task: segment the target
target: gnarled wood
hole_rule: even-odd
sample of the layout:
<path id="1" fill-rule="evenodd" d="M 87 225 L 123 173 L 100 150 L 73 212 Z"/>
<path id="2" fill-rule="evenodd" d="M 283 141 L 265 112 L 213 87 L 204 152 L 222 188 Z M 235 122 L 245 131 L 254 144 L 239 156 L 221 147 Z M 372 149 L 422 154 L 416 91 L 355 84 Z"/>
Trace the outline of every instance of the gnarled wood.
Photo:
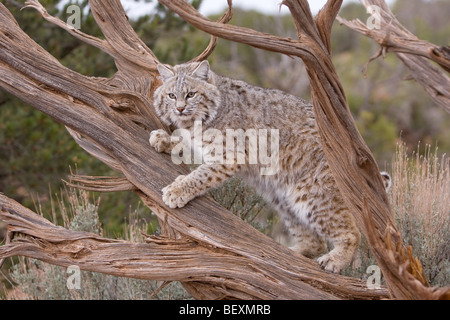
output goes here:
<path id="1" fill-rule="evenodd" d="M 317 18 L 320 24 L 311 23 L 312 17 L 307 1 L 286 0 L 282 2 L 289 8 L 298 32 L 299 40 L 288 39 L 265 34 L 244 28 L 227 25 L 222 27 L 201 16 L 196 10 L 181 0 L 158 0 L 194 26 L 206 32 L 232 41 L 241 42 L 255 47 L 299 57 L 304 61 L 311 83 L 313 103 L 316 115 L 318 128 L 321 136 L 325 153 L 338 185 L 361 230 L 371 240 L 367 226 L 373 224 L 372 233 L 376 229 L 375 236 L 381 237 L 386 232 L 397 233 L 387 197 L 383 187 L 378 167 L 370 151 L 358 131 L 351 115 L 346 98 L 330 57 L 328 39 L 325 35 L 331 31 L 329 22 L 323 22 L 325 16 L 334 17 L 337 13 L 341 0 L 330 0 Z M 381 267 L 391 294 L 398 299 L 415 298 L 414 292 L 407 292 L 407 282 L 411 280 L 402 274 L 401 267 L 397 270 L 387 268 L 382 260 L 389 249 L 371 243 L 371 247 Z M 392 238 L 394 248 L 403 245 L 400 238 Z M 366 207 L 370 215 L 363 214 Z"/>
<path id="2" fill-rule="evenodd" d="M 208 235 L 198 232 L 197 237 L 184 237 L 176 239 L 163 237 L 148 237 L 146 244 L 139 244 L 103 238 L 97 235 L 83 232 L 72 231 L 56 226 L 7 197 L 0 195 L 0 218 L 8 224 L 8 232 L 22 236 L 13 243 L 0 247 L 0 257 L 19 255 L 31 257 L 45 262 L 67 267 L 75 264 L 82 269 L 114 275 L 144 279 L 180 281 L 195 289 L 197 281 L 202 287 L 201 298 L 278 299 L 325 299 L 348 298 L 370 299 L 386 297 L 387 292 L 383 290 L 368 291 L 363 282 L 347 277 L 337 278 L 333 275 L 327 274 L 322 278 L 323 271 L 310 261 L 299 261 L 301 257 L 292 256 L 288 249 L 282 249 L 280 254 L 269 254 L 262 246 L 259 250 L 253 249 L 252 257 L 224 248 L 220 249 L 210 244 L 208 239 L 197 240 Z M 246 245 L 254 246 L 252 234 L 248 236 Z M 241 244 L 245 250 L 241 240 L 232 241 L 231 248 Z M 155 205 L 149 198 L 143 196 L 145 203 L 151 206 Z M 235 226 L 240 228 L 241 220 L 235 219 Z M 168 219 L 166 223 L 173 226 L 172 221 Z M 280 259 L 274 264 L 275 258 Z"/>
<path id="3" fill-rule="evenodd" d="M 163 204 L 160 190 L 179 175 L 187 172 L 187 168 L 173 164 L 169 156 L 158 153 L 149 147 L 147 139 L 151 130 L 164 127 L 152 109 L 152 95 L 159 82 L 156 76 L 156 58 L 137 36 L 129 24 L 119 0 L 104 1 L 91 0 L 90 5 L 94 16 L 105 37 L 103 41 L 75 32 L 47 15 L 38 1 L 28 1 L 50 21 L 56 23 L 80 39 L 97 46 L 114 57 L 119 72 L 111 79 L 96 79 L 83 76 L 64 67 L 24 33 L 4 6 L 0 3 L 0 86 L 67 127 L 74 138 L 84 149 L 117 170 L 124 178 L 118 181 L 97 179 L 95 184 L 87 178 L 77 177 L 80 183 L 105 190 L 132 188 L 159 218 L 165 238 L 150 238 L 147 244 L 138 244 L 102 238 L 96 235 L 70 231 L 54 225 L 0 194 L 0 218 L 8 224 L 9 234 L 22 234 L 20 238 L 0 248 L 0 259 L 14 255 L 24 255 L 62 266 L 77 265 L 82 269 L 144 279 L 180 280 L 196 298 L 339 299 L 370 299 L 387 297 L 386 290 L 372 291 L 361 281 L 325 272 L 313 261 L 292 252 L 257 231 L 207 197 L 197 198 L 182 209 L 171 209 Z M 330 22 L 337 13 L 341 1 L 329 1 L 315 24 L 306 1 L 286 1 L 282 3 L 288 6 L 296 23 L 300 40 L 279 38 L 252 30 L 209 21 L 184 1 L 160 1 L 198 28 L 217 36 L 249 44 L 253 46 L 300 57 L 305 61 L 312 84 L 314 105 L 327 157 L 341 189 L 361 228 L 368 234 L 367 216 L 363 214 L 363 198 L 374 221 L 375 238 L 383 235 L 388 226 L 392 226 L 389 207 L 376 164 L 355 127 L 349 112 L 345 97 L 329 55 Z M 401 276 L 393 278 L 400 270 L 383 268 L 392 296 L 402 298 L 394 288 L 411 279 Z M 382 260 L 386 247 L 374 248 Z M 421 291 L 429 294 L 429 298 L 436 297 L 426 288 Z"/>
<path id="4" fill-rule="evenodd" d="M 394 52 L 397 56 L 405 65 L 412 76 L 426 91 L 437 105 L 441 106 L 445 110 L 450 113 L 450 79 L 444 71 L 450 72 L 450 47 L 440 47 L 436 45 L 418 38 L 404 27 L 397 19 L 383 0 L 367 0 L 362 2 L 365 7 L 375 6 L 379 8 L 379 28 L 370 28 L 358 19 L 351 21 L 338 17 L 338 21 L 350 28 L 373 39 L 379 44 L 381 48 L 379 52 L 374 58 L 380 57 L 381 53 Z M 430 61 L 434 62 L 444 70 L 442 70 Z"/>

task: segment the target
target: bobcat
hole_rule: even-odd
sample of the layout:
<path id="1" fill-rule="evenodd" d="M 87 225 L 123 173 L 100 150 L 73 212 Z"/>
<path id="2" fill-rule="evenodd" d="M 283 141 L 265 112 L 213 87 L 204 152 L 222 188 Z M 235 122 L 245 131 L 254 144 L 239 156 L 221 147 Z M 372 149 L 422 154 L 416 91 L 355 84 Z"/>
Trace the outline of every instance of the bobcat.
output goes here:
<path id="1" fill-rule="evenodd" d="M 219 185 L 233 175 L 238 175 L 247 183 L 255 188 L 279 213 L 297 244 L 292 249 L 305 256 L 312 258 L 320 256 L 317 260 L 324 269 L 338 273 L 350 263 L 360 241 L 360 233 L 337 187 L 324 155 L 312 105 L 304 100 L 275 89 L 265 89 L 253 86 L 244 82 L 220 76 L 212 72 L 207 61 L 182 64 L 173 67 L 159 63 L 158 68 L 163 84 L 154 92 L 154 106 L 157 114 L 164 123 L 188 130 L 193 133 L 196 122 L 201 122 L 203 132 L 209 128 L 214 128 L 225 134 L 228 129 L 250 128 L 259 129 L 278 129 L 279 135 L 278 172 L 270 175 L 261 175 L 259 171 L 263 164 L 249 164 L 221 162 L 217 163 L 204 163 L 187 175 L 178 177 L 175 181 L 162 190 L 163 201 L 171 208 L 181 208 L 194 198 Z M 149 142 L 158 152 L 171 153 L 176 143 L 165 130 L 151 131 Z M 247 159 L 250 155 L 248 151 L 249 143 L 245 143 L 245 155 Z M 333 249 L 326 254 L 327 242 L 331 243 Z"/>

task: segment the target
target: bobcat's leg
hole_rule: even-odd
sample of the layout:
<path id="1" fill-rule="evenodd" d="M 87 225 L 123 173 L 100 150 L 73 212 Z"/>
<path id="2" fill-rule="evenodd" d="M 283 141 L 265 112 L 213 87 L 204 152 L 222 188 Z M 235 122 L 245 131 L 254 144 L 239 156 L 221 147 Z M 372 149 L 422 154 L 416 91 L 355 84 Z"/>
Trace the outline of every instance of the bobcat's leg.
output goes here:
<path id="1" fill-rule="evenodd" d="M 309 258 L 315 258 L 326 251 L 327 247 L 324 239 L 307 227 L 300 224 L 296 226 L 289 229 L 290 233 L 296 240 L 296 244 L 289 248 L 294 251 L 303 255 Z"/>
<path id="2" fill-rule="evenodd" d="M 360 233 L 356 225 L 353 217 L 347 208 L 339 208 L 333 212 L 332 212 L 330 217 L 324 222 L 315 224 L 318 230 L 334 247 L 331 251 L 317 259 L 319 263 L 324 269 L 335 273 L 339 273 L 348 265 L 349 265 L 360 243 Z M 320 222 L 320 218 L 315 220 Z"/>
<path id="3" fill-rule="evenodd" d="M 210 164 L 203 164 L 186 176 L 182 175 L 177 178 L 173 183 L 162 189 L 163 195 L 163 200 L 165 204 L 172 208 L 180 208 L 185 206 L 189 201 L 198 196 L 202 195 L 212 188 L 216 187 L 235 174 L 238 169 L 240 169 L 240 165 Z"/>
<path id="4" fill-rule="evenodd" d="M 162 129 L 157 129 L 159 130 L 155 130 L 150 133 L 149 141 L 151 146 L 155 148 L 157 152 L 170 154 L 171 153 L 173 148 L 178 142 L 174 143 L 176 142 L 171 141 L 171 137 L 166 131 Z"/>

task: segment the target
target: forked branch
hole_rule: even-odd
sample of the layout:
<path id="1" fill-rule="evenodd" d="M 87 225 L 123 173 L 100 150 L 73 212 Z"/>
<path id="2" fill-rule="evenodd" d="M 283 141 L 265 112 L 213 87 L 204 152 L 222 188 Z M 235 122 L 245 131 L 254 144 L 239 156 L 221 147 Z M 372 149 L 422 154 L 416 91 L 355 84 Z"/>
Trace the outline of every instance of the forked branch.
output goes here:
<path id="1" fill-rule="evenodd" d="M 440 47 L 436 45 L 418 38 L 404 27 L 397 19 L 383 0 L 367 0 L 362 2 L 367 9 L 375 7 L 379 11 L 374 18 L 377 19 L 375 27 L 370 27 L 359 20 L 348 21 L 338 16 L 338 22 L 376 41 L 380 46 L 384 52 L 394 52 L 397 56 L 405 65 L 412 76 L 419 84 L 421 84 L 436 104 L 440 106 L 450 113 L 450 79 L 446 73 L 450 71 L 450 47 Z M 432 62 L 436 63 L 440 68 L 435 65 Z"/>
<path id="2" fill-rule="evenodd" d="M 318 27 L 320 33 L 323 41 L 326 46 L 329 53 L 331 54 L 331 29 L 341 7 L 343 0 L 336 1 L 328 1 L 325 5 L 322 10 L 321 9 L 315 19 L 315 22 Z"/>
<path id="3" fill-rule="evenodd" d="M 215 36 L 211 36 L 211 39 L 209 44 L 207 48 L 197 57 L 191 60 L 192 62 L 205 60 L 211 55 L 215 48 L 217 44 L 218 37 Z M 228 9 L 226 13 L 218 20 L 218 23 L 221 23 L 226 24 L 231 20 L 232 16 L 232 2 L 231 0 L 227 0 L 228 4 Z"/>
<path id="4" fill-rule="evenodd" d="M 38 0 L 27 0 L 21 10 L 28 8 L 32 8 L 38 11 L 44 19 L 53 24 L 65 30 L 70 34 L 80 40 L 103 51 L 111 56 L 114 56 L 114 50 L 107 41 L 103 40 L 84 33 L 65 22 L 59 19 L 48 14 L 47 10 L 42 6 Z"/>

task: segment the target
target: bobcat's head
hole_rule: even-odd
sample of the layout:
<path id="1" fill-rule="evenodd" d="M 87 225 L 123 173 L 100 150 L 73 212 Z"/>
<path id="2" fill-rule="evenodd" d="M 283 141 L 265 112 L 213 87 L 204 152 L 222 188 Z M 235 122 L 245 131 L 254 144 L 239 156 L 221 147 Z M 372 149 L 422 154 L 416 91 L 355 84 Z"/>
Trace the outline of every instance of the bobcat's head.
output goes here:
<path id="1" fill-rule="evenodd" d="M 154 106 L 157 113 L 163 122 L 169 125 L 172 124 L 180 128 L 191 126 L 194 121 L 201 121 L 206 124 L 213 120 L 221 103 L 221 96 L 219 90 L 213 83 L 210 67 L 207 61 L 182 64 L 172 67 L 168 65 L 159 64 L 157 67 L 162 80 L 162 85 L 155 91 L 154 98 Z"/>

